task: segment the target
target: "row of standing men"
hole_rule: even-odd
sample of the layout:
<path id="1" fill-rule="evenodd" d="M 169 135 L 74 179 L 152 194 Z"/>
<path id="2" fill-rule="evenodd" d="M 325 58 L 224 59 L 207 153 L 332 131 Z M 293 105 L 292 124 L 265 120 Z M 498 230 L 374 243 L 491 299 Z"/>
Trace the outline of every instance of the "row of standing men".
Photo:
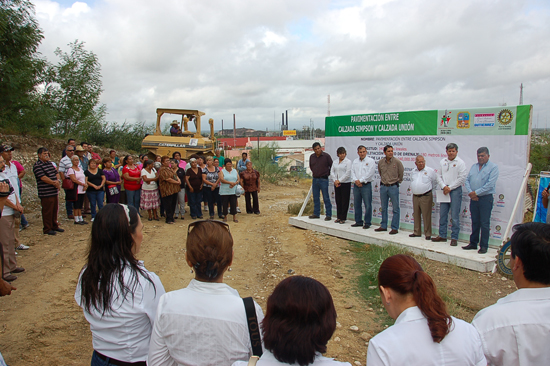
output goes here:
<path id="1" fill-rule="evenodd" d="M 449 143 L 446 147 L 447 157 L 440 161 L 440 167 L 437 171 L 426 166 L 424 156 L 418 155 L 415 160 L 416 167 L 411 173 L 411 187 L 413 198 L 414 231 L 409 237 L 421 237 L 421 225 L 423 220 L 425 239 L 435 242 L 448 242 L 448 216 L 451 212 L 451 246 L 457 246 L 460 229 L 460 216 L 462 200 L 463 185 L 470 199 L 470 209 L 472 224 L 472 231 L 468 245 L 461 247 L 465 250 L 475 250 L 479 249 L 478 253 L 483 254 L 487 252 L 490 233 L 490 221 L 499 170 L 497 165 L 489 160 L 490 157 L 488 147 L 480 147 L 477 151 L 477 162 L 468 170 L 463 160 L 458 157 L 458 146 L 454 143 Z M 392 145 L 384 146 L 384 157 L 377 162 L 367 156 L 367 148 L 361 144 L 357 149 L 358 157 L 353 162 L 348 158 L 344 146 L 337 149 L 338 160 L 334 162 L 329 154 L 322 151 L 321 144 L 317 142 L 313 144 L 314 153 L 310 159 L 310 167 L 313 175 L 312 190 L 314 202 L 314 212 L 309 219 L 320 219 L 320 196 L 322 192 L 326 213 L 325 221 L 332 221 L 332 206 L 328 190 L 330 177 L 334 182 L 337 211 L 337 223 L 344 224 L 348 214 L 351 186 L 353 184 L 355 223 L 350 226 L 369 229 L 372 223 L 372 184 L 377 169 L 380 176 L 381 224 L 375 231 L 387 231 L 388 221 L 388 205 L 391 200 L 393 214 L 391 222 L 390 236 L 398 233 L 400 218 L 399 195 L 399 185 L 403 182 L 404 170 L 402 162 L 394 156 Z M 433 192 L 438 189 L 442 190 L 444 199 L 440 203 L 439 235 L 433 238 L 431 218 L 433 201 Z M 363 203 L 365 207 L 364 217 L 362 210 Z"/>

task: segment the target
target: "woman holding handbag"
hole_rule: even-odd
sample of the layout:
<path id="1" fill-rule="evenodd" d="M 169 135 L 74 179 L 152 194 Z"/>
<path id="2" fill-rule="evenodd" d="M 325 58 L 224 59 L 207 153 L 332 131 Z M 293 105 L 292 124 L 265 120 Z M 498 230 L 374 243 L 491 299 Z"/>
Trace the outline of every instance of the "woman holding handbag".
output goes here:
<path id="1" fill-rule="evenodd" d="M 252 354 L 252 347 L 244 303 L 237 291 L 224 283 L 224 273 L 229 270 L 233 259 L 233 240 L 227 223 L 211 220 L 198 220 L 189 224 L 186 245 L 186 261 L 195 276 L 186 288 L 170 292 L 161 297 L 158 308 L 151 339 L 148 361 L 149 366 L 193 365 L 197 366 L 218 365 L 230 365 L 237 360 L 248 360 Z M 263 319 L 263 313 L 259 305 L 252 301 L 251 307 L 255 310 L 258 323 Z"/>
<path id="2" fill-rule="evenodd" d="M 121 181 L 120 176 L 117 169 L 113 165 L 111 158 L 104 158 L 102 161 L 104 169 L 103 170 L 106 180 L 105 184 L 106 200 L 107 203 L 119 203 L 120 197 L 120 193 Z"/>

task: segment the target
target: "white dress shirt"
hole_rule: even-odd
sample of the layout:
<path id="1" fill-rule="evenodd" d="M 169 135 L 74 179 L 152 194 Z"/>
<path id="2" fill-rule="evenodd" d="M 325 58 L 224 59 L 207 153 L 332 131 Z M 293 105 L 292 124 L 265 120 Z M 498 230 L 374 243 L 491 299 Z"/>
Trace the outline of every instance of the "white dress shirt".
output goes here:
<path id="1" fill-rule="evenodd" d="M 126 362 L 138 362 L 147 360 L 150 339 L 158 302 L 165 291 L 160 279 L 155 273 L 147 271 L 140 261 L 140 266 L 149 276 L 153 284 L 142 276 L 138 276 L 136 286 L 131 282 L 132 278 L 130 269 L 126 266 L 123 275 L 125 284 L 133 291 L 133 296 L 129 293 L 125 299 L 120 295 L 117 276 L 112 284 L 116 287 L 113 290 L 112 310 L 103 314 L 92 306 L 89 313 L 84 309 L 81 297 L 81 282 L 79 278 L 75 294 L 75 300 L 84 310 L 85 317 L 90 324 L 94 350 L 110 358 Z"/>
<path id="2" fill-rule="evenodd" d="M 269 350 L 265 350 L 263 354 L 256 364 L 258 366 L 280 366 L 289 365 L 289 364 L 278 361 L 273 354 Z M 325 357 L 318 353 L 313 363 L 308 365 L 317 366 L 351 366 L 351 364 L 346 362 L 340 362 L 330 358 Z M 248 361 L 237 361 L 231 366 L 248 366 Z"/>
<path id="3" fill-rule="evenodd" d="M 333 162 L 331 169 L 331 173 L 330 175 L 333 181 L 337 180 L 341 183 L 351 183 L 351 169 L 352 163 L 350 159 L 344 157 L 344 161 L 337 160 Z"/>
<path id="4" fill-rule="evenodd" d="M 484 352 L 489 365 L 517 365 L 521 366 L 534 365 L 550 365 L 550 287 L 544 288 L 523 288 L 497 301 L 497 303 L 482 310 L 476 315 L 472 323 L 480 334 Z"/>
<path id="5" fill-rule="evenodd" d="M 411 190 L 414 195 L 421 195 L 433 189 L 433 187 L 437 185 L 437 176 L 435 172 L 432 168 L 428 167 L 424 167 L 423 171 L 419 171 L 416 167 L 412 172 Z"/>
<path id="6" fill-rule="evenodd" d="M 161 298 L 151 339 L 148 366 L 168 366 L 191 365 L 197 366 L 214 365 L 229 365 L 239 360 L 248 360 L 252 354 L 248 325 L 243 301 L 238 292 L 226 284 L 203 282 L 193 279 L 186 288 L 167 293 Z M 255 303 L 257 319 L 260 324 L 264 317 L 261 307 Z"/>
<path id="7" fill-rule="evenodd" d="M 10 183 L 14 190 L 13 193 L 8 196 L 8 200 L 16 206 L 17 202 L 21 203 L 20 196 L 20 192 L 19 181 L 17 171 L 15 164 L 11 163 L 9 167 L 6 163 L 4 171 L 0 172 L 0 180 L 9 179 Z M 14 215 L 15 210 L 6 204 L 2 211 L 2 216 L 7 216 Z"/>
<path id="8" fill-rule="evenodd" d="M 482 348 L 479 334 L 472 325 L 462 320 L 452 317 L 453 322 L 450 331 L 440 343 L 434 342 L 429 329 L 427 320 L 417 306 L 405 309 L 399 316 L 394 325 L 372 338 L 369 343 L 367 357 L 367 366 L 390 365 L 425 366 L 466 366 L 470 365 L 481 366 L 487 365 Z"/>
<path id="9" fill-rule="evenodd" d="M 438 178 L 438 182 L 441 189 L 448 185 L 451 190 L 456 189 L 464 184 L 467 178 L 468 172 L 467 168 L 463 160 L 458 157 L 454 157 L 456 158 L 452 160 L 445 158 L 440 161 L 440 169 L 437 174 Z"/>
<path id="10" fill-rule="evenodd" d="M 353 162 L 351 171 L 352 181 L 354 184 L 357 179 L 363 184 L 365 184 L 373 181 L 377 166 L 376 162 L 370 157 L 366 156 L 362 161 L 360 158 L 356 158 Z"/>

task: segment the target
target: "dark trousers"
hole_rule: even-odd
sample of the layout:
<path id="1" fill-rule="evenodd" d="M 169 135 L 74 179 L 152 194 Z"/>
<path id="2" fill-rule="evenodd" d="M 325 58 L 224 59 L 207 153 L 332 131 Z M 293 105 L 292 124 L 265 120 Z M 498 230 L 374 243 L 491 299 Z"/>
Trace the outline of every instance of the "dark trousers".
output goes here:
<path id="1" fill-rule="evenodd" d="M 70 198 L 71 193 L 68 193 L 72 191 L 64 190 L 65 192 L 65 204 L 66 208 L 67 216 L 73 215 L 73 201 L 69 201 L 68 199 Z"/>
<path id="2" fill-rule="evenodd" d="M 58 201 L 58 195 L 47 197 L 41 197 L 42 212 L 43 228 L 43 233 L 46 233 L 52 230 L 59 228 L 59 225 L 57 221 Z"/>
<path id="3" fill-rule="evenodd" d="M 237 196 L 235 195 L 222 195 L 223 213 L 224 217 L 225 216 L 229 215 L 227 214 L 236 215 L 237 213 L 236 209 L 237 205 Z M 228 206 L 230 206 L 230 208 L 229 213 L 228 210 Z"/>
<path id="4" fill-rule="evenodd" d="M 187 192 L 188 202 L 190 209 L 190 214 L 192 218 L 201 217 L 202 217 L 202 209 L 201 205 L 202 201 L 202 191 L 199 191 L 191 192 L 188 190 Z"/>
<path id="5" fill-rule="evenodd" d="M 213 217 L 215 213 L 215 205 L 219 206 L 218 207 L 218 216 L 222 216 L 222 209 L 221 198 L 219 194 L 219 188 L 217 187 L 213 190 L 209 187 L 203 187 L 203 197 L 207 199 L 206 200 L 208 204 L 209 212 L 209 217 Z"/>
<path id="6" fill-rule="evenodd" d="M 258 214 L 260 213 L 259 206 L 258 195 L 258 191 L 253 191 L 255 192 L 245 192 L 245 194 L 246 212 L 249 214 L 253 213 Z"/>
<path id="7" fill-rule="evenodd" d="M 175 208 L 177 200 L 177 193 L 174 193 L 174 194 L 167 196 L 161 198 L 161 201 L 164 205 L 166 217 L 166 223 L 173 222 L 174 222 L 174 216 Z"/>
<path id="8" fill-rule="evenodd" d="M 349 207 L 351 186 L 351 183 L 341 183 L 339 187 L 335 187 L 335 199 L 337 211 L 337 219 L 342 220 L 346 220 Z"/>
<path id="9" fill-rule="evenodd" d="M 478 201 L 470 200 L 470 207 L 472 223 L 472 232 L 470 236 L 470 244 L 475 246 L 479 245 L 481 249 L 488 249 L 488 242 L 490 234 L 490 221 L 493 204 L 493 194 L 482 196 L 478 196 L 479 200 Z M 480 230 L 481 232 L 481 238 L 480 235 Z"/>

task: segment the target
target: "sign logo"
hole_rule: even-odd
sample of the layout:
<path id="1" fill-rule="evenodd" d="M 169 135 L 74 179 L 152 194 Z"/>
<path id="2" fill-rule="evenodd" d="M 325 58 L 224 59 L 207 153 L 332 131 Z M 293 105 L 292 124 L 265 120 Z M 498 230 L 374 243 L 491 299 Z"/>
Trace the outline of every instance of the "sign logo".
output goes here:
<path id="1" fill-rule="evenodd" d="M 283 136 L 296 136 L 296 130 L 283 130 Z"/>
<path id="2" fill-rule="evenodd" d="M 514 117 L 512 111 L 511 111 L 508 109 L 504 109 L 500 111 L 497 118 L 500 124 L 503 125 L 507 125 L 511 123 Z"/>
<path id="3" fill-rule="evenodd" d="M 459 112 L 457 115 L 457 128 L 462 129 L 466 129 L 470 128 L 470 116 L 469 112 Z"/>

